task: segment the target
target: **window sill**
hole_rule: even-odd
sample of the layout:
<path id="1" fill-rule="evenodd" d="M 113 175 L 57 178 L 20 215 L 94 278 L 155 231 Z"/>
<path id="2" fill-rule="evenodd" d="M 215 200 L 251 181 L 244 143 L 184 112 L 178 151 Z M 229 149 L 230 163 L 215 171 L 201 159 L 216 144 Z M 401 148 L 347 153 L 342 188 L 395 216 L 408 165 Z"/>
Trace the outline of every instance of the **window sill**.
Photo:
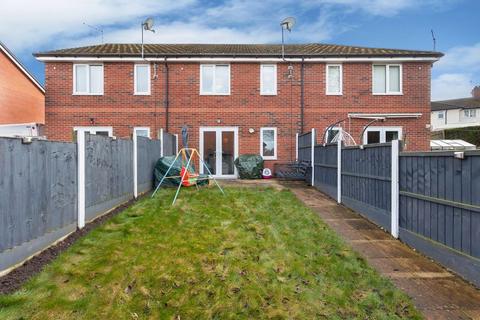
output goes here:
<path id="1" fill-rule="evenodd" d="M 402 96 L 403 94 L 403 92 L 399 92 L 401 93 L 372 93 L 372 95 L 377 96 Z"/>
<path id="2" fill-rule="evenodd" d="M 203 96 L 230 96 L 230 93 L 201 93 L 198 95 Z"/>
<path id="3" fill-rule="evenodd" d="M 152 94 L 150 92 L 146 93 L 138 93 L 136 92 L 135 91 L 134 96 L 149 96 Z"/>
<path id="4" fill-rule="evenodd" d="M 72 93 L 72 95 L 77 96 L 102 96 L 105 94 L 103 93 Z"/>
<path id="5" fill-rule="evenodd" d="M 275 156 L 262 156 L 263 160 L 277 160 L 277 157 Z"/>
<path id="6" fill-rule="evenodd" d="M 260 93 L 261 96 L 277 96 L 277 95 L 276 91 L 275 93 Z"/>
<path id="7" fill-rule="evenodd" d="M 326 95 L 331 96 L 341 96 L 344 94 L 342 93 L 326 93 Z"/>

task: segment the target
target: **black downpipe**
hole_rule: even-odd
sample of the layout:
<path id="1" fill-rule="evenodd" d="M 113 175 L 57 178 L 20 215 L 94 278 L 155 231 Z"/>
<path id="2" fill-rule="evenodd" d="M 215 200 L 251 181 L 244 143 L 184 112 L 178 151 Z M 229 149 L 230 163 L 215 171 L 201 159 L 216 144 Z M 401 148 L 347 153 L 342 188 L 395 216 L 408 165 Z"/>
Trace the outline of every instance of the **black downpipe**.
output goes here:
<path id="1" fill-rule="evenodd" d="M 167 62 L 167 58 L 165 58 L 165 98 L 164 102 L 165 110 L 165 128 L 166 132 L 169 132 L 169 67 Z"/>
<path id="2" fill-rule="evenodd" d="M 304 71 L 304 59 L 302 56 L 301 71 L 301 99 L 300 104 L 301 102 L 300 109 L 300 133 L 303 134 L 304 132 Z"/>

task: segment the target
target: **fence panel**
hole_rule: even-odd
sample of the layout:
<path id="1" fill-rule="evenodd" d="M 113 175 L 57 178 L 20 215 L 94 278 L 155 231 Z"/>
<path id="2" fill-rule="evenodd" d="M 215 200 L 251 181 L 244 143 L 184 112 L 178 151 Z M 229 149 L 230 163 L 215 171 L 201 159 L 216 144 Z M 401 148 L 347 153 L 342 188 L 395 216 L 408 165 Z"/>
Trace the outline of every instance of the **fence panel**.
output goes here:
<path id="1" fill-rule="evenodd" d="M 343 203 L 389 231 L 391 226 L 391 143 L 378 144 L 364 145 L 362 150 L 359 146 L 342 148 L 342 162 L 341 166 L 342 182 L 342 186 L 341 195 Z"/>
<path id="2" fill-rule="evenodd" d="M 77 210 L 76 144 L 46 141 L 34 141 L 30 144 L 22 144 L 22 139 L 6 138 L 0 138 L 0 271 L 19 262 L 75 229 Z"/>
<path id="3" fill-rule="evenodd" d="M 314 173 L 315 174 L 314 181 L 314 185 L 321 191 L 327 194 L 333 198 L 337 198 L 337 148 L 337 144 L 328 144 L 324 146 L 322 145 L 316 145 L 314 149 L 314 164 L 315 168 Z"/>
<path id="4" fill-rule="evenodd" d="M 400 238 L 419 250 L 458 272 L 480 286 L 480 151 L 466 151 L 464 159 L 456 159 L 453 152 L 402 153 L 400 157 Z"/>
<path id="5" fill-rule="evenodd" d="M 312 132 L 308 132 L 298 136 L 298 161 L 303 162 L 311 162 L 311 158 L 312 138 Z"/>
<path id="6" fill-rule="evenodd" d="M 137 172 L 138 194 L 143 193 L 148 191 L 152 189 L 154 180 L 153 176 L 154 168 L 156 163 L 160 157 L 161 148 L 161 144 L 160 140 L 152 140 L 145 137 L 137 137 Z"/>
<path id="7" fill-rule="evenodd" d="M 133 197 L 133 141 L 120 139 L 115 140 L 105 136 L 87 134 L 85 139 L 86 147 L 85 180 L 85 198 L 86 206 L 85 213 L 87 220 L 92 219 L 114 207 L 122 203 L 127 201 Z"/>
<path id="8" fill-rule="evenodd" d="M 165 132 L 163 132 L 163 155 L 165 156 L 169 156 L 176 155 L 177 145 L 177 138 L 175 135 Z"/>

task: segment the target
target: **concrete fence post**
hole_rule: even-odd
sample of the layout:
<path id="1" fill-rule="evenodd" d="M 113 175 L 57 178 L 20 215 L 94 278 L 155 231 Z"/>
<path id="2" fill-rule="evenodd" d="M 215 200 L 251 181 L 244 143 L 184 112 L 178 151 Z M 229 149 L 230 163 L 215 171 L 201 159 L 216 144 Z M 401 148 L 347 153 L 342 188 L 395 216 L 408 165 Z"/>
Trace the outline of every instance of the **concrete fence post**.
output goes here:
<path id="1" fill-rule="evenodd" d="M 163 157 L 164 155 L 164 132 L 162 127 L 160 130 L 160 157 Z"/>
<path id="2" fill-rule="evenodd" d="M 314 128 L 312 128 L 311 135 L 311 162 L 312 170 L 311 185 L 314 186 L 315 176 L 315 136 L 316 132 Z"/>
<path id="3" fill-rule="evenodd" d="M 134 129 L 133 138 L 132 136 L 133 146 L 133 192 L 134 198 L 138 198 L 138 168 L 137 164 L 138 158 L 138 152 L 137 147 L 138 149 L 137 136 L 137 135 Z"/>
<path id="4" fill-rule="evenodd" d="M 85 175 L 86 147 L 85 138 L 86 132 L 83 130 L 78 130 L 77 133 L 77 184 L 78 188 L 77 197 L 78 204 L 77 211 L 78 216 L 77 219 L 77 225 L 79 229 L 83 228 L 85 225 Z"/>
<path id="5" fill-rule="evenodd" d="M 299 152 L 298 151 L 299 143 L 298 139 L 299 141 L 299 134 L 297 131 L 296 135 L 295 146 L 295 161 L 298 162 L 298 156 Z"/>
<path id="6" fill-rule="evenodd" d="M 178 134 L 175 134 L 175 138 L 176 148 L 175 154 L 179 153 L 178 152 L 179 143 L 178 140 Z"/>
<path id="7" fill-rule="evenodd" d="M 342 141 L 339 139 L 337 142 L 337 202 L 341 204 L 342 184 L 342 173 L 341 175 L 342 167 Z"/>
<path id="8" fill-rule="evenodd" d="M 393 140 L 391 148 L 392 148 L 391 153 L 391 233 L 393 237 L 398 238 L 399 234 L 399 148 L 399 140 Z"/>

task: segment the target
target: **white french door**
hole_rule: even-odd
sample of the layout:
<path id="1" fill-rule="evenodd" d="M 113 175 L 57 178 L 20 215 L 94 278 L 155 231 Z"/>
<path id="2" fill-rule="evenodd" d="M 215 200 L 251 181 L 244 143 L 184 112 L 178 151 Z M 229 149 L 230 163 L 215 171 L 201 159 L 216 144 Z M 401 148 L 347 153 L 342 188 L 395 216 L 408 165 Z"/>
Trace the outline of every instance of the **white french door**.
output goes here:
<path id="1" fill-rule="evenodd" d="M 200 155 L 208 169 L 205 169 L 204 166 L 200 166 L 200 173 L 204 173 L 207 174 L 209 170 L 214 177 L 219 178 L 236 178 L 237 172 L 233 161 L 238 157 L 238 127 L 200 127 Z"/>

